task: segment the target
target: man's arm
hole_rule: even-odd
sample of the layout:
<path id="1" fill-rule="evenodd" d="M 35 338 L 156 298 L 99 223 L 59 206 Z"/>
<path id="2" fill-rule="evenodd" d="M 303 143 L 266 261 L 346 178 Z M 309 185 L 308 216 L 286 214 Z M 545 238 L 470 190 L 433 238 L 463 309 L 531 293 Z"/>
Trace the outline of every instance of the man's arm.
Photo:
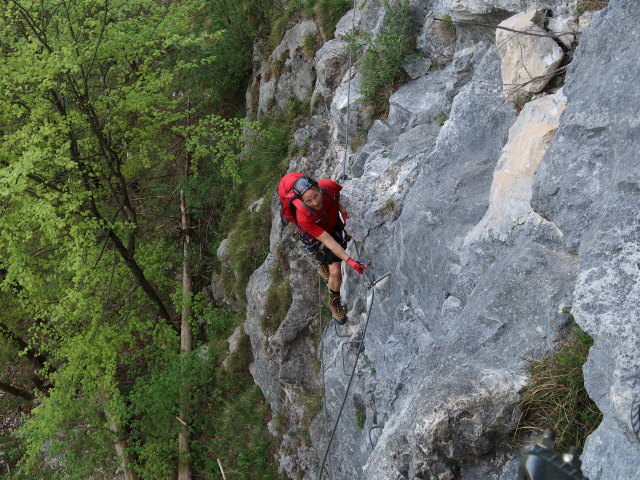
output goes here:
<path id="1" fill-rule="evenodd" d="M 337 257 L 346 262 L 350 257 L 340 245 L 328 232 L 324 231 L 323 233 L 316 237 L 316 239 L 323 243 L 325 247 L 332 251 Z"/>
<path id="2" fill-rule="evenodd" d="M 351 267 L 359 274 L 364 274 L 367 270 L 367 266 L 355 260 L 348 255 L 345 251 L 333 238 L 330 234 L 325 231 L 322 234 L 315 238 L 322 242 L 326 248 L 328 248 L 339 258 L 347 263 Z"/>

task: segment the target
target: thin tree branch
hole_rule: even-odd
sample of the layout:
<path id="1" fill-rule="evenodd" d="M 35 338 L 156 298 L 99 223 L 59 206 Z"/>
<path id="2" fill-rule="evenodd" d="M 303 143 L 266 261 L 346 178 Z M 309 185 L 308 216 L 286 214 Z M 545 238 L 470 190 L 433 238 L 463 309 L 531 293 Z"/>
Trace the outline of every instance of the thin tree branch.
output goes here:
<path id="1" fill-rule="evenodd" d="M 505 27 L 499 25 L 489 24 L 477 22 L 457 20 L 444 19 L 438 18 L 434 18 L 435 21 L 446 23 L 452 23 L 455 25 L 465 25 L 482 26 L 506 31 L 524 35 L 540 37 L 550 38 L 554 39 L 561 36 L 570 35 L 575 35 L 575 32 L 560 32 L 557 34 L 545 33 L 541 33 L 529 31 L 525 31 L 513 29 Z"/>
<path id="2" fill-rule="evenodd" d="M 16 396 L 28 401 L 33 401 L 35 397 L 32 393 L 25 390 L 20 389 L 9 384 L 4 382 L 0 382 L 0 391 L 3 391 L 14 396 Z"/>

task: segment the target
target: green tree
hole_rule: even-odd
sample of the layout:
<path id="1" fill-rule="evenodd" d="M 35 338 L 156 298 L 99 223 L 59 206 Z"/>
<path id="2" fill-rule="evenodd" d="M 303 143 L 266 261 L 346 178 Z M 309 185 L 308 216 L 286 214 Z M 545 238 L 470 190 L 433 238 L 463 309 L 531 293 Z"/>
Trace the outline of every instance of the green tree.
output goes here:
<path id="1" fill-rule="evenodd" d="M 217 37 L 194 33 L 193 20 L 204 4 L 194 0 L 159 2 L 148 0 L 74 1 L 26 0 L 0 3 L 0 191 L 0 256 L 3 334 L 32 361 L 36 378 L 47 377 L 32 416 L 20 431 L 26 442 L 25 468 L 33 468 L 43 454 L 59 459 L 54 478 L 85 478 L 99 471 L 114 471 L 116 462 L 123 466 L 126 478 L 157 478 L 159 451 L 165 449 L 163 469 L 167 479 L 176 468 L 178 423 L 175 418 L 181 391 L 163 389 L 170 420 L 165 419 L 163 442 L 152 440 L 150 424 L 158 415 L 136 402 L 138 385 L 178 382 L 185 374 L 171 369 L 164 377 L 158 373 L 160 366 L 179 358 L 179 303 L 173 306 L 170 294 L 182 291 L 176 275 L 180 261 L 172 215 L 179 205 L 175 192 L 187 140 L 173 131 L 194 113 L 188 107 L 188 92 L 177 90 L 178 81 L 187 77 L 192 69 L 212 59 L 185 55 Z"/>

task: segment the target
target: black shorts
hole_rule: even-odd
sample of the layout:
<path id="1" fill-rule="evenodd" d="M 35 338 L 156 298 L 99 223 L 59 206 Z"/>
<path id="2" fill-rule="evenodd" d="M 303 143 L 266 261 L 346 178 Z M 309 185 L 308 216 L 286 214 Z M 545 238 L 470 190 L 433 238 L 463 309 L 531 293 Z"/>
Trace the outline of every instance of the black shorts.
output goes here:
<path id="1" fill-rule="evenodd" d="M 322 263 L 329 264 L 343 261 L 334 254 L 331 250 L 320 243 L 319 248 L 314 252 L 315 259 Z M 344 249 L 347 245 L 347 241 L 344 234 L 344 224 L 338 220 L 338 224 L 332 232 L 329 232 L 332 238 Z"/>

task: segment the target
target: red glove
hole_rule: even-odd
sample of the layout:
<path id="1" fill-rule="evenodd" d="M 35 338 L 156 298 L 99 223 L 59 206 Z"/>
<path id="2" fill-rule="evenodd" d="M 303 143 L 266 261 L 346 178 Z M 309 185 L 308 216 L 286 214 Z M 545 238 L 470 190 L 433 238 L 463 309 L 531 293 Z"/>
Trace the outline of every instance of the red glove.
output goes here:
<path id="1" fill-rule="evenodd" d="M 349 217 L 348 213 L 347 213 L 345 209 L 345 211 L 341 213 L 343 223 L 346 227 L 347 221 L 347 220 Z"/>
<path id="2" fill-rule="evenodd" d="M 347 260 L 347 264 L 353 268 L 358 274 L 362 274 L 366 272 L 367 270 L 367 266 L 359 262 L 354 260 L 352 257 Z"/>

